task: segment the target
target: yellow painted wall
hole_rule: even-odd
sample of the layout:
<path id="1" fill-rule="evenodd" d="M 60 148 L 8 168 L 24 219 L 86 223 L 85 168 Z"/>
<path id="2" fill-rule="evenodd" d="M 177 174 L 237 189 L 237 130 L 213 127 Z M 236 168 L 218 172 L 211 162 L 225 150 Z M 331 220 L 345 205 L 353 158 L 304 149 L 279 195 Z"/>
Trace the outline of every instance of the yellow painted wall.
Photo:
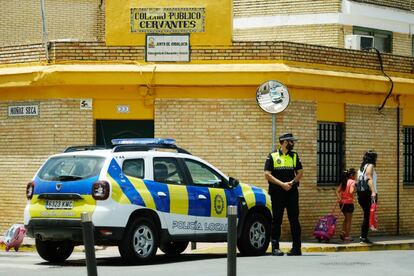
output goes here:
<path id="1" fill-rule="evenodd" d="M 414 126 L 414 108 L 410 108 L 406 107 L 402 109 L 402 124 L 405 126 Z"/>
<path id="2" fill-rule="evenodd" d="M 402 122 L 403 126 L 414 126 L 414 97 L 410 95 L 403 95 L 399 97 L 400 103 L 402 119 Z"/>
<path id="3" fill-rule="evenodd" d="M 96 86 L 90 87 L 83 86 L 79 87 L 41 87 L 0 89 L 0 101 L 15 101 L 36 100 L 59 99 L 92 99 L 93 103 L 93 119 L 111 119 L 126 120 L 130 119 L 141 120 L 149 120 L 153 119 L 153 98 L 144 94 L 147 89 L 140 89 L 135 86 Z M 129 108 L 129 113 L 119 113 L 117 109 L 118 105 L 127 105 Z"/>
<path id="4" fill-rule="evenodd" d="M 220 46 L 231 45 L 232 33 L 232 0 L 184 0 L 171 2 L 166 0 L 128 0 L 124 1 L 114 0 L 106 0 L 106 44 L 111 46 L 128 45 L 145 45 L 145 33 L 132 33 L 130 23 L 130 8 L 160 8 L 165 7 L 178 8 L 196 8 L 205 7 L 205 29 L 203 33 L 190 33 L 190 40 L 191 46 L 209 45 L 214 46 L 222 45 Z"/>
<path id="5" fill-rule="evenodd" d="M 70 99 L 93 99 L 93 119 L 150 120 L 154 119 L 154 99 L 249 99 L 255 103 L 256 86 L 220 86 L 216 87 L 210 86 L 203 87 L 187 86 L 159 86 L 149 90 L 144 86 L 65 86 L 6 88 L 0 89 L 0 101 L 19 101 L 69 98 Z M 344 104 L 381 105 L 384 96 L 380 94 L 371 94 L 363 95 L 356 93 L 340 93 L 329 91 L 294 88 L 289 88 L 291 101 L 309 101 L 317 103 L 317 119 L 321 121 L 344 122 L 345 118 Z M 407 125 L 414 125 L 414 107 L 408 106 L 403 109 L 403 123 Z M 118 113 L 118 105 L 125 105 L 129 107 L 129 113 Z M 396 107 L 395 103 L 391 97 L 386 105 Z M 411 98 L 403 97 L 402 104 Z"/>
<path id="6" fill-rule="evenodd" d="M 345 110 L 344 103 L 336 103 L 318 102 L 317 105 L 317 120 L 320 121 L 341 122 L 345 122 Z"/>

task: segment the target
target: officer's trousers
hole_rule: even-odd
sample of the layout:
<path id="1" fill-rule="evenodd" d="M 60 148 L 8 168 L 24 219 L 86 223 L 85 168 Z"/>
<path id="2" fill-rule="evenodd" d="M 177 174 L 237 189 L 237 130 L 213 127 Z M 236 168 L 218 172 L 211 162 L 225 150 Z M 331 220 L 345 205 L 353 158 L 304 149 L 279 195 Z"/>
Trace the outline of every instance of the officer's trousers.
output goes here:
<path id="1" fill-rule="evenodd" d="M 279 243 L 281 232 L 281 227 L 283 219 L 284 210 L 287 209 L 288 219 L 289 219 L 292 238 L 292 250 L 301 250 L 301 228 L 299 220 L 299 195 L 297 187 L 293 187 L 289 192 L 283 191 L 279 191 L 271 194 L 272 208 L 273 215 L 272 226 L 272 248 L 274 249 L 279 248 Z"/>

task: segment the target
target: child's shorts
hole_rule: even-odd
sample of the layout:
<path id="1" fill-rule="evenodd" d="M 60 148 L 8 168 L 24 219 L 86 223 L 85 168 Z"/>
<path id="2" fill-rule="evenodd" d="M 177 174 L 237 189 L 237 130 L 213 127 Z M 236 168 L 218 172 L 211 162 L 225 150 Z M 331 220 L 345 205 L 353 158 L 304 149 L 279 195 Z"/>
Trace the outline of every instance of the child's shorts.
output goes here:
<path id="1" fill-rule="evenodd" d="M 347 213 L 353 213 L 354 211 L 354 205 L 353 203 L 347 204 L 341 204 L 343 203 L 339 204 L 339 206 L 344 214 Z"/>

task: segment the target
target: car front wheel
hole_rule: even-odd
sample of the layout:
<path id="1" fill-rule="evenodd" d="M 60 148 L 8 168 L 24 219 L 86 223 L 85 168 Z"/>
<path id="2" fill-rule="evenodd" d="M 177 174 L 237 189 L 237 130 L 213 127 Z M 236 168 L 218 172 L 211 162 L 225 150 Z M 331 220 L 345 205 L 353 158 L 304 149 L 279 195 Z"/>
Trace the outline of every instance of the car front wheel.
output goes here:
<path id="1" fill-rule="evenodd" d="M 247 219 L 243 228 L 241 236 L 237 243 L 239 250 L 242 255 L 253 256 L 257 256 L 265 254 L 270 242 L 270 224 L 261 213 L 252 213 Z"/>
<path id="2" fill-rule="evenodd" d="M 119 251 L 123 259 L 129 263 L 136 264 L 140 264 L 145 262 L 149 262 L 155 255 L 158 247 L 158 234 L 155 226 L 152 221 L 146 218 L 138 218 L 131 224 L 130 224 L 125 233 L 123 238 L 118 246 Z"/>

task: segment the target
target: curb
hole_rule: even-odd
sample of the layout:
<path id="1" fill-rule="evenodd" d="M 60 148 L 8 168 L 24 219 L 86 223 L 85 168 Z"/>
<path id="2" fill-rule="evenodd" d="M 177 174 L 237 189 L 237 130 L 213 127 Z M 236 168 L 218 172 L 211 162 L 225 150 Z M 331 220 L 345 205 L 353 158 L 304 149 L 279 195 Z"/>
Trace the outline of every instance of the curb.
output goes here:
<path id="1" fill-rule="evenodd" d="M 388 244 L 380 243 L 376 243 L 368 245 L 364 244 L 338 245 L 326 246 L 302 246 L 302 252 L 314 253 L 321 252 L 349 252 L 372 251 L 397 250 L 414 250 L 414 242 L 409 242 L 407 243 L 392 243 Z M 202 248 L 189 251 L 187 252 L 193 254 L 200 253 L 204 253 L 227 254 L 227 247 L 219 246 L 212 247 Z M 36 251 L 35 244 L 24 244 L 19 247 L 18 251 L 27 252 L 32 252 Z M 288 252 L 290 249 L 290 247 L 281 247 L 282 252 Z M 5 251 L 6 247 L 4 244 L 0 244 L 0 251 Z M 271 250 L 270 246 L 266 253 L 271 253 Z M 75 247 L 75 251 L 83 252 L 80 248 L 78 251 Z M 11 248 L 10 251 L 15 252 L 14 248 Z"/>
<path id="2" fill-rule="evenodd" d="M 385 244 L 374 244 L 376 243 L 369 245 L 357 245 L 337 246 L 315 247 L 308 247 L 302 248 L 303 253 L 304 252 L 348 252 L 369 251 L 373 251 L 396 250 L 414 250 L 414 242 L 410 243 Z"/>
<path id="3" fill-rule="evenodd" d="M 36 251 L 35 246 L 30 244 L 22 244 L 18 249 L 18 251 L 25 252 L 31 252 Z M 1 244 L 0 245 L 0 251 L 6 251 L 6 247 L 3 243 Z M 10 248 L 11 253 L 12 252 L 15 252 L 15 250 L 14 248 Z"/>
<path id="4" fill-rule="evenodd" d="M 302 246 L 302 252 L 314 253 L 321 252 L 350 252 L 373 251 L 398 250 L 414 250 L 414 241 L 409 243 L 382 244 L 373 244 L 369 245 L 361 244 L 330 246 Z M 191 253 L 210 253 L 223 254 L 227 253 L 227 247 L 212 247 L 208 248 L 198 249 L 191 251 Z M 291 248 L 289 247 L 280 247 L 281 251 L 285 252 L 289 252 Z M 271 254 L 271 249 L 270 247 L 266 252 Z"/>

